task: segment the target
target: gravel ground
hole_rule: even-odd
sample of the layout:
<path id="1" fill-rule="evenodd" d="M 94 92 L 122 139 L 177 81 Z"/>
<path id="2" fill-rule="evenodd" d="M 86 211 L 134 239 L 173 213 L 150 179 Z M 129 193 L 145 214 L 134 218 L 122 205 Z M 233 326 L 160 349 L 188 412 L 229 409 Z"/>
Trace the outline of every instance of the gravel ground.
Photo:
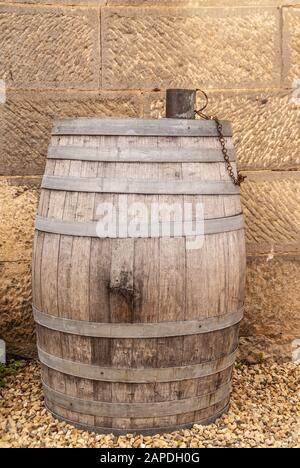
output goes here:
<path id="1" fill-rule="evenodd" d="M 131 435 L 116 437 L 112 435 L 97 435 L 77 430 L 67 424 L 56 421 L 44 408 L 40 380 L 39 365 L 35 362 L 30 362 L 18 373 L 8 377 L 6 387 L 0 390 L 0 447 L 98 447 L 144 447 L 148 448 L 161 447 L 189 447 L 193 448 L 232 447 L 248 447 L 291 448 L 300 447 L 300 414 L 299 365 L 290 363 L 281 365 L 262 364 L 249 367 L 238 366 L 234 375 L 234 390 L 229 413 L 221 418 L 213 425 L 206 427 L 196 425 L 190 430 L 152 436 Z"/>

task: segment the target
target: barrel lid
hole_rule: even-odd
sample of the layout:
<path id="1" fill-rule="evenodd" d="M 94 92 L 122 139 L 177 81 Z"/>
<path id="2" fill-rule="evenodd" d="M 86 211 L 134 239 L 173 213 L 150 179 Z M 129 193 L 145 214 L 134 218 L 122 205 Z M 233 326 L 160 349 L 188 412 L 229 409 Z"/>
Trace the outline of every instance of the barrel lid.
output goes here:
<path id="1" fill-rule="evenodd" d="M 176 137 L 180 136 L 185 137 L 214 137 L 218 136 L 216 121 L 196 119 L 191 120 L 183 119 L 169 119 L 165 118 L 161 119 L 113 118 L 77 118 L 75 119 L 67 119 L 56 121 L 51 135 L 100 135 L 131 136 L 171 136 Z M 224 136 L 232 136 L 232 129 L 230 121 L 221 121 Z"/>

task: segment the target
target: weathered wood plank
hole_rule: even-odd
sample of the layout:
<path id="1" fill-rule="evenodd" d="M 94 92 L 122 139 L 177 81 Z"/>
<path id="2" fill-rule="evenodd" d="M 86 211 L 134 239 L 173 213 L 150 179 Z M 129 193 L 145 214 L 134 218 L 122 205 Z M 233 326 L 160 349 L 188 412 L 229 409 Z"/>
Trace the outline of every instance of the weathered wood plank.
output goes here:
<path id="1" fill-rule="evenodd" d="M 42 182 L 42 188 L 47 189 L 65 191 L 105 193 L 126 194 L 164 194 L 193 195 L 198 194 L 218 195 L 240 194 L 240 189 L 231 182 L 215 181 L 188 181 L 168 180 L 164 181 L 154 180 L 134 180 L 118 178 L 74 177 L 68 177 L 44 176 Z"/>
<path id="2" fill-rule="evenodd" d="M 90 287 L 91 289 L 90 277 L 91 238 L 75 237 L 73 240 L 73 245 L 70 281 L 70 286 L 72 293 L 71 303 L 72 315 L 80 320 L 90 320 Z M 75 217 L 75 221 L 80 222 L 84 222 L 92 218 L 94 209 L 95 194 L 91 193 L 79 193 L 76 206 Z M 76 359 L 92 364 L 92 353 L 91 340 L 84 337 L 77 336 L 75 347 L 77 356 Z M 76 381 L 77 390 L 76 393 L 78 397 L 88 399 L 93 398 L 94 392 L 93 381 L 86 379 L 81 379 Z M 87 161 L 81 163 L 80 177 L 88 177 L 93 176 L 95 164 Z M 94 416 L 86 415 L 81 414 L 78 418 L 79 422 L 87 424 L 94 424 L 95 420 Z"/>
<path id="3" fill-rule="evenodd" d="M 239 230 L 244 227 L 243 215 L 235 215 L 237 216 L 204 220 L 204 227 L 202 227 L 202 218 L 191 221 L 176 221 L 164 222 L 160 221 L 157 225 L 152 224 L 140 223 L 140 228 L 139 232 L 130 232 L 132 238 L 164 238 L 185 237 L 186 233 L 194 232 L 200 236 L 204 233 L 205 235 Z M 128 224 L 122 225 L 118 224 L 118 230 L 104 232 L 97 230 L 97 222 L 93 222 L 85 221 L 86 222 L 67 221 L 54 218 L 45 218 L 37 215 L 36 220 L 36 229 L 42 232 L 46 232 L 71 236 L 109 238 L 120 239 L 120 232 L 127 232 Z M 182 235 L 169 236 L 174 232 L 182 232 Z"/>
<path id="4" fill-rule="evenodd" d="M 171 136 L 175 137 L 180 136 L 190 137 L 195 136 L 202 136 L 213 137 L 218 135 L 215 122 L 214 121 L 196 120 L 164 119 L 124 119 L 78 118 L 76 119 L 69 119 L 57 121 L 54 126 L 52 133 L 54 135 L 114 135 L 137 136 Z M 226 121 L 221 121 L 224 136 L 232 136 L 232 131 L 231 124 Z"/>
<path id="5" fill-rule="evenodd" d="M 129 162 L 152 163 L 173 163 L 180 162 L 185 163 L 189 162 L 200 163 L 223 162 L 224 158 L 221 149 L 213 148 L 180 148 L 175 152 L 170 149 L 164 148 L 131 147 L 129 148 L 83 147 L 82 146 L 50 146 L 48 150 L 48 159 L 63 159 L 70 160 L 112 162 Z M 235 161 L 235 153 L 233 149 L 229 149 L 228 154 L 231 161 Z"/>
<path id="6" fill-rule="evenodd" d="M 182 236 L 181 238 L 160 238 L 159 243 L 159 266 L 157 270 L 159 278 L 159 291 L 156 292 L 159 296 L 158 312 L 157 310 L 158 321 L 169 320 L 167 321 L 182 320 L 185 314 L 185 240 Z M 169 363 L 173 366 L 181 365 L 181 357 L 182 353 L 183 337 L 178 337 L 169 339 L 163 338 L 158 338 L 157 343 L 157 347 L 162 351 L 158 357 L 158 365 L 162 367 L 167 367 Z M 184 217 L 183 197 L 175 195 L 159 195 L 159 219 L 163 221 L 172 219 L 176 220 L 181 208 Z M 180 398 L 178 390 L 180 382 L 169 381 L 165 383 L 157 382 L 155 386 L 155 401 L 176 400 Z M 180 163 L 172 164 L 159 165 L 159 177 L 161 180 L 170 179 L 182 181 L 182 167 Z M 153 422 L 153 426 L 175 425 L 177 421 L 177 415 L 171 415 L 167 416 L 154 418 Z M 177 359 L 172 359 L 175 355 Z M 170 212 L 170 206 L 173 211 Z"/>

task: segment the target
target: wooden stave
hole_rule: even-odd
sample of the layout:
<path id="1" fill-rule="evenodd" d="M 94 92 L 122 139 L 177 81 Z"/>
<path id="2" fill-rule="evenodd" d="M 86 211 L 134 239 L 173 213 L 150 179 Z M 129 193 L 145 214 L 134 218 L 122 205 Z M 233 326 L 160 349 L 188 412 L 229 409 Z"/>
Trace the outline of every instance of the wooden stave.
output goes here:
<path id="1" fill-rule="evenodd" d="M 79 118 L 75 119 L 66 119 L 56 121 L 51 135 L 59 135 L 68 136 L 72 135 L 89 136 L 98 136 L 102 135 L 109 136 L 162 136 L 176 137 L 180 136 L 189 137 L 197 136 L 212 137 L 217 137 L 218 133 L 215 122 L 210 120 L 150 119 L 137 119 L 133 118 L 125 119 L 116 119 L 112 118 L 108 119 L 94 118 Z M 232 130 L 231 123 L 227 121 L 220 121 L 223 127 L 223 135 L 227 137 L 232 137 Z"/>
<path id="2" fill-rule="evenodd" d="M 105 235 L 97 232 L 97 221 L 83 222 L 71 222 L 53 218 L 43 217 L 36 215 L 36 231 L 51 233 L 59 235 L 66 235 L 84 237 L 107 238 L 120 239 L 125 237 L 120 235 L 117 232 L 113 234 L 109 233 Z M 185 226 L 189 226 L 189 232 L 192 232 L 193 223 L 201 221 L 199 232 L 193 231 L 196 236 L 215 234 L 239 230 L 244 228 L 244 222 L 242 213 L 233 216 L 229 216 L 221 218 L 216 218 L 204 219 L 203 228 L 202 225 L 202 220 L 185 221 Z M 168 231 L 165 226 L 169 227 L 171 231 L 177 227 L 179 227 L 182 231 L 182 222 L 175 223 L 174 221 L 169 223 L 159 222 L 159 232 L 155 232 L 150 235 L 151 227 L 147 223 L 145 226 L 141 225 L 141 230 L 142 234 L 136 234 L 133 238 L 142 238 L 155 237 L 160 238 L 165 237 L 169 237 Z M 128 227 L 125 223 L 121 228 L 123 230 Z M 189 237 L 182 233 L 183 238 Z M 177 235 L 171 237 L 181 237 Z"/>
<path id="3" fill-rule="evenodd" d="M 105 150 L 93 147 L 84 148 L 75 145 L 63 146 L 57 145 L 48 147 L 48 159 L 78 160 L 82 161 L 101 162 L 123 162 L 128 163 L 132 162 L 153 163 L 201 163 L 224 162 L 224 157 L 220 149 L 204 149 L 202 152 L 197 149 L 182 149 L 175 154 L 168 150 L 157 149 L 153 148 L 147 149 L 138 147 L 122 149 L 122 148 Z M 235 161 L 235 151 L 230 149 L 228 153 L 230 161 Z"/>
<path id="4" fill-rule="evenodd" d="M 128 194 L 151 195 L 238 195 L 240 192 L 239 186 L 233 185 L 231 181 L 200 181 L 190 182 L 174 180 L 167 181 L 151 180 L 146 181 L 135 179 L 106 178 L 84 177 L 45 176 L 42 179 L 41 189 L 64 191 L 68 191 L 81 193 L 85 192 L 90 193 L 100 193 L 119 194 L 123 195 Z"/>

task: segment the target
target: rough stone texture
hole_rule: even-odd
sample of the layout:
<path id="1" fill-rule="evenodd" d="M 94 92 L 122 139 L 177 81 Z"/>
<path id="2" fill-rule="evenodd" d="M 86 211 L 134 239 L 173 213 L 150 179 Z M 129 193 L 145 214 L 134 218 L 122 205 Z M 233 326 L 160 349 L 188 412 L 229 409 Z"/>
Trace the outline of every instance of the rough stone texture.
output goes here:
<path id="1" fill-rule="evenodd" d="M 103 6 L 107 4 L 107 0 L 8 0 L 8 3 L 12 3 L 35 4 L 40 5 L 38 4 L 56 5 L 54 6 L 61 5 L 88 6 Z"/>
<path id="2" fill-rule="evenodd" d="M 220 6 L 220 0 L 57 0 L 6 0 L 7 3 L 50 4 L 56 5 L 58 4 L 90 6 L 102 6 L 106 5 L 119 6 L 175 6 L 187 7 L 204 6 Z M 299 0 L 239 0 L 238 2 L 238 6 L 273 6 L 294 5 L 299 4 Z M 222 0 L 222 6 L 236 7 L 236 0 Z"/>
<path id="3" fill-rule="evenodd" d="M 0 261 L 19 261 L 26 260 L 30 261 L 32 248 L 32 236 L 34 228 L 34 220 L 36 212 L 38 193 L 38 188 L 26 185 L 26 181 L 21 182 L 21 185 L 11 185 L 4 181 L 0 181 Z"/>
<path id="4" fill-rule="evenodd" d="M 253 362 L 276 356 L 277 361 L 292 360 L 292 349 L 293 341 L 300 337 L 300 323 L 299 319 L 300 303 L 300 291 L 299 287 L 300 269 L 300 257 L 248 257 L 245 317 L 241 329 L 241 344 L 240 355 L 244 358 Z"/>
<path id="5" fill-rule="evenodd" d="M 136 117 L 140 115 L 141 107 L 139 95 L 135 93 L 118 93 L 106 92 L 102 93 L 86 92 L 67 92 L 42 92 L 38 93 L 30 92 L 9 92 L 5 106 L 0 106 L 0 175 L 43 175 L 44 167 L 53 121 L 58 118 L 68 117 L 107 116 L 127 116 Z"/>
<path id="6" fill-rule="evenodd" d="M 108 0 L 107 3 L 109 5 L 138 6 L 180 6 L 184 7 L 207 6 L 216 6 L 220 7 L 220 0 Z M 239 6 L 273 6 L 294 5 L 299 4 L 299 0 L 286 0 L 288 1 L 280 0 L 241 0 L 237 1 L 231 0 L 221 0 L 222 7 L 228 6 L 231 7 L 236 7 L 238 2 L 238 7 Z M 85 0 L 78 0 L 78 2 L 81 1 L 83 2 Z M 26 0 L 30 2 L 35 0 Z M 71 2 L 75 0 L 69 0 Z"/>
<path id="7" fill-rule="evenodd" d="M 98 88 L 100 78 L 99 74 L 100 68 L 100 15 L 95 11 L 88 9 L 37 8 L 33 7 L 9 6 L 2 6 L 0 8 L 0 47 L 1 51 L 0 70 L 1 79 L 5 79 L 8 87 L 31 88 L 35 87 Z"/>
<path id="8" fill-rule="evenodd" d="M 242 186 L 241 193 L 246 225 L 247 251 L 248 255 L 267 253 L 271 255 L 274 253 L 299 253 L 300 245 L 300 172 L 291 172 L 274 173 L 247 173 L 247 178 Z"/>
<path id="9" fill-rule="evenodd" d="M 112 8 L 103 10 L 102 19 L 103 53 L 103 86 L 107 88 L 129 88 L 184 87 L 229 88 L 269 86 L 279 84 L 280 71 L 279 12 L 276 8 L 194 9 L 174 9 Z M 247 44 L 240 39 L 247 37 Z M 249 35 L 249 30 L 256 32 Z"/>
<path id="10" fill-rule="evenodd" d="M 265 335 L 251 336 L 240 336 L 239 350 L 237 359 L 245 360 L 246 362 L 251 364 L 274 361 L 279 362 L 292 362 L 293 343 L 298 337 L 294 335 L 288 336 L 290 335 L 277 336 L 275 339 L 273 336 L 269 337 L 266 333 Z"/>
<path id="11" fill-rule="evenodd" d="M 283 15 L 283 51 L 284 77 L 285 81 L 289 86 L 296 80 L 298 80 L 298 88 L 300 88 L 300 8 L 290 9 L 284 8 Z M 297 97 L 300 98 L 299 92 Z"/>
<path id="12" fill-rule="evenodd" d="M 26 357 L 31 357 L 36 354 L 35 335 L 35 331 L 31 308 L 31 273 L 30 262 L 0 262 L 0 274 L 1 278 L 0 285 L 0 338 L 4 339 L 7 343 L 7 349 L 9 353 Z"/>
<path id="13" fill-rule="evenodd" d="M 292 91 L 275 92 L 271 90 L 263 90 L 254 92 L 209 92 L 209 104 L 205 112 L 209 115 L 216 115 L 220 118 L 229 120 L 233 123 L 235 147 L 240 170 L 257 170 L 261 169 L 284 170 L 298 169 L 300 165 L 300 156 L 299 152 L 300 142 L 300 108 L 292 100 Z M 160 118 L 165 116 L 165 102 L 164 93 L 158 92 L 144 94 L 144 117 Z M 201 99 L 201 93 L 197 94 L 197 105 L 199 109 L 203 103 Z"/>

